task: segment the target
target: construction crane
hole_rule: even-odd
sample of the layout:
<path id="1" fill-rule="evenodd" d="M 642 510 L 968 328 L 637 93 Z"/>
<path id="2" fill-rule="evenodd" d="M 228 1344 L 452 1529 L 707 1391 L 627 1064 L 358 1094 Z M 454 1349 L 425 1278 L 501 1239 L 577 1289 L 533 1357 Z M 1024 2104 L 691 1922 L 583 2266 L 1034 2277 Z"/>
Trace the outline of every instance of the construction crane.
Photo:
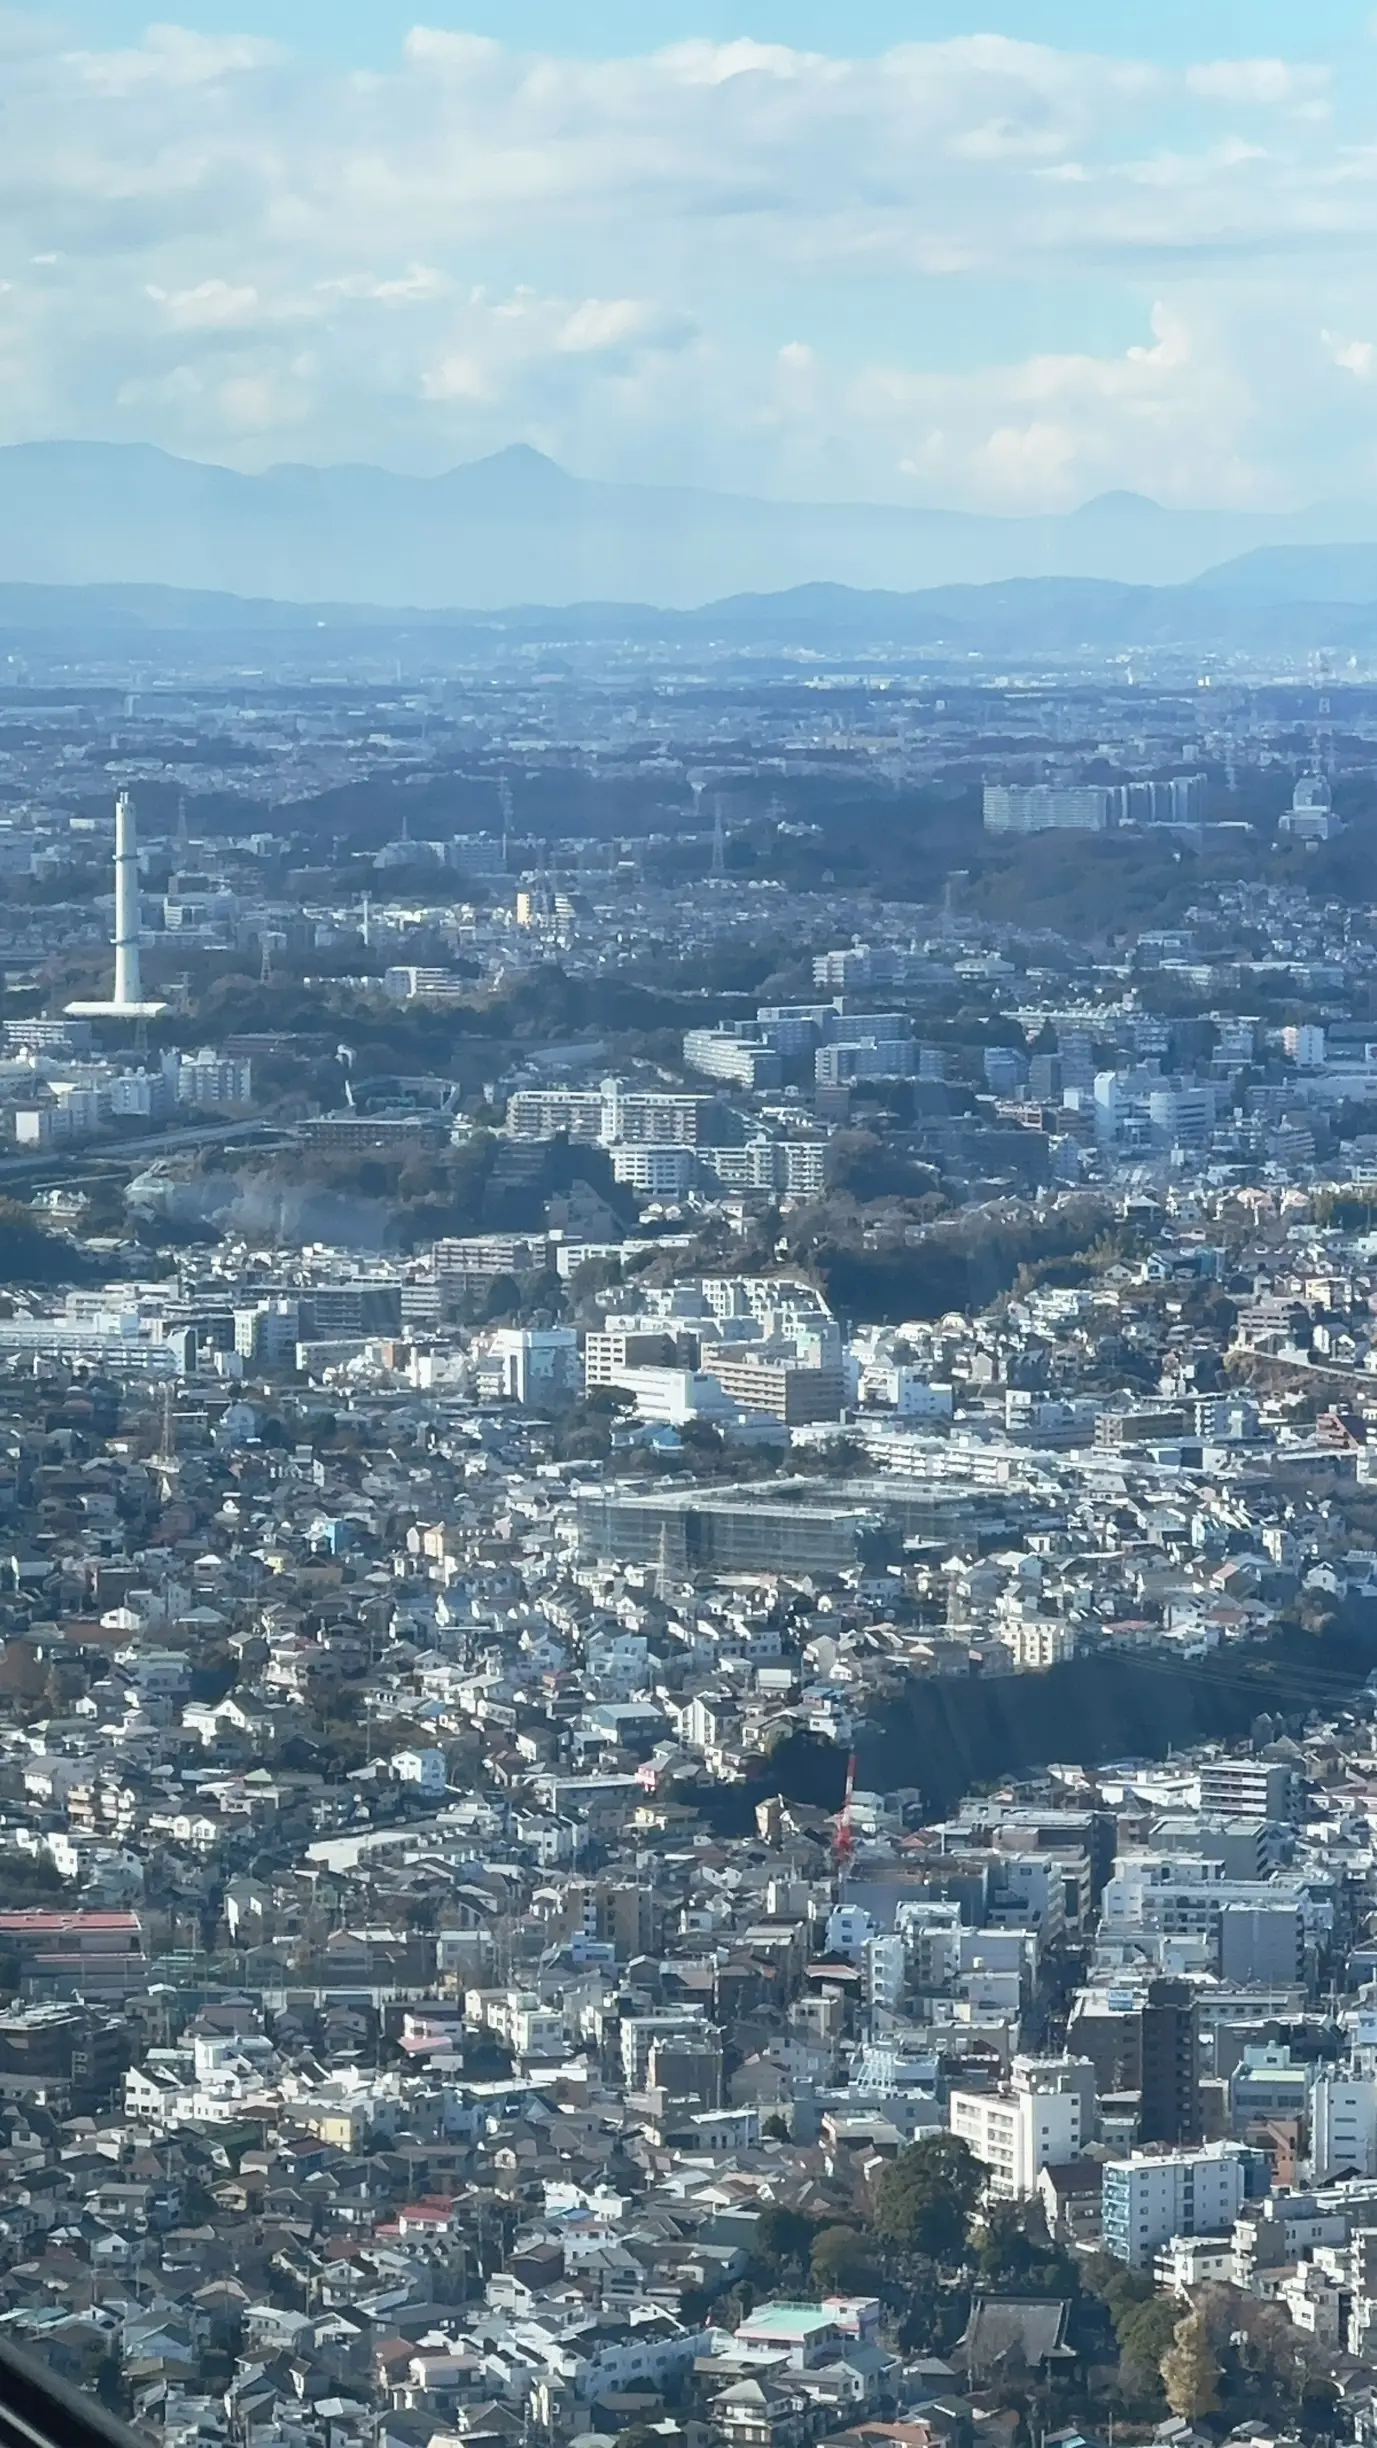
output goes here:
<path id="1" fill-rule="evenodd" d="M 855 1834 L 851 1816 L 856 1772 L 856 1760 L 854 1750 L 848 1758 L 843 1804 L 838 1817 L 833 1846 L 833 1852 L 839 1902 L 844 1902 L 846 1887 L 855 1847 Z"/>

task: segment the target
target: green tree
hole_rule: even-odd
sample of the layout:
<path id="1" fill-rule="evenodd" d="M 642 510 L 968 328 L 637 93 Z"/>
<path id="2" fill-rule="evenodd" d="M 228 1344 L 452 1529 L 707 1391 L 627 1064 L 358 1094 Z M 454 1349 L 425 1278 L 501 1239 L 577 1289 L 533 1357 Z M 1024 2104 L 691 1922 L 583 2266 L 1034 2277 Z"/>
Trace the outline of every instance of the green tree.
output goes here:
<path id="1" fill-rule="evenodd" d="M 814 2239 L 811 2252 L 811 2274 L 817 2294 L 869 2292 L 874 2285 L 875 2273 L 872 2253 L 863 2232 L 847 2225 L 835 2224 L 820 2229 Z"/>
<path id="2" fill-rule="evenodd" d="M 70 1243 L 46 1231 L 27 1206 L 7 1196 L 0 1198 L 0 1280 L 7 1284 L 26 1283 L 82 1282 L 90 1275 L 90 1263 L 85 1253 L 78 1254 Z"/>
<path id="3" fill-rule="evenodd" d="M 49 1856 L 29 1856 L 6 1852 L 0 1867 L 0 1888 L 9 1909 L 25 1909 L 42 1905 L 71 1892 Z"/>
<path id="4" fill-rule="evenodd" d="M 814 2222 L 804 2214 L 783 2203 L 771 2203 L 759 2214 L 755 2234 L 755 2257 L 771 2275 L 790 2265 L 807 2266 L 816 2230 Z"/>
<path id="5" fill-rule="evenodd" d="M 1161 2396 L 1163 2358 L 1173 2344 L 1181 2317 L 1179 2303 L 1167 2297 L 1154 2294 L 1151 2300 L 1128 2309 L 1115 2325 L 1121 2351 L 1120 2378 L 1125 2394 L 1136 2400 L 1154 2402 Z"/>
<path id="6" fill-rule="evenodd" d="M 1123 2319 L 1135 2309 L 1153 2300 L 1156 2292 L 1153 2282 L 1146 2274 L 1129 2268 L 1104 2251 L 1088 2258 L 1082 2266 L 1082 2282 L 1087 2292 L 1097 2296 L 1104 2302 L 1117 2336 Z"/>
<path id="7" fill-rule="evenodd" d="M 964 2256 L 968 2226 L 980 2189 L 982 2172 L 965 2143 L 952 2134 L 926 2135 L 882 2170 L 875 2185 L 875 2230 L 882 2242 L 905 2252 L 917 2252 L 939 2261 L 956 2262 Z"/>
<path id="8" fill-rule="evenodd" d="M 1031 2290 L 1063 2295 L 1078 2291 L 1081 2280 L 1073 2262 L 1057 2247 L 1049 2243 L 1040 2217 L 1034 2227 L 1027 2204 L 999 2203 L 990 2206 L 982 2217 L 978 2239 L 978 2262 L 982 2278 Z"/>

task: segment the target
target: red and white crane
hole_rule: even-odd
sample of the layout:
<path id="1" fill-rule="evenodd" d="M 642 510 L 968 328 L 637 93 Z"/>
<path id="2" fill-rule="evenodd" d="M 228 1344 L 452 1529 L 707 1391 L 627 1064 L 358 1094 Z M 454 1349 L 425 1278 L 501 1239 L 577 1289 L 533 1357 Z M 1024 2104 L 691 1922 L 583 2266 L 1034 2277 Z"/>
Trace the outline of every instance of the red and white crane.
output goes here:
<path id="1" fill-rule="evenodd" d="M 851 1816 L 856 1772 L 856 1759 L 854 1751 L 849 1755 L 842 1808 L 838 1816 L 833 1848 L 839 1898 L 843 1898 L 854 1852 L 855 1834 Z"/>

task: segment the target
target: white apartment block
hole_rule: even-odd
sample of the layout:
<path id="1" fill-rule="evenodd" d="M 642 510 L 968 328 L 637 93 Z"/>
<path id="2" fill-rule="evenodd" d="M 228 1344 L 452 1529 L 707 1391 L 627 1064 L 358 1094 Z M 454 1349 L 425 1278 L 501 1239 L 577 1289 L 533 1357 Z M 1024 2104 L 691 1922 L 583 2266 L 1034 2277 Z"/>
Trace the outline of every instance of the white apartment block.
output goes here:
<path id="1" fill-rule="evenodd" d="M 1237 2146 L 1220 2142 L 1197 2149 L 1157 2153 L 1141 2152 L 1105 2165 L 1102 2198 L 1102 2225 L 1105 2248 L 1116 2258 L 1135 2268 L 1150 2267 L 1157 2252 L 1177 2236 L 1226 2235 L 1231 2231 L 1246 2194 L 1246 2159 Z"/>
<path id="2" fill-rule="evenodd" d="M 611 1075 L 594 1088 L 538 1087 L 516 1089 L 507 1103 L 507 1130 L 512 1138 L 533 1142 L 566 1133 L 571 1140 L 607 1146 L 698 1147 L 706 1134 L 707 1118 L 713 1110 L 713 1098 L 704 1094 L 631 1088 Z"/>
<path id="3" fill-rule="evenodd" d="M 1078 1633 L 1074 1623 L 1063 1617 L 1017 1615 L 999 1626 L 999 1639 L 1010 1651 L 1018 1667 L 1025 1671 L 1043 1671 L 1074 1658 Z"/>
<path id="4" fill-rule="evenodd" d="M 1112 794 L 1103 786 L 1037 784 L 1032 786 L 986 785 L 983 797 L 983 818 L 986 831 L 1013 834 L 1027 834 L 1055 829 L 1100 832 L 1111 824 Z"/>
<path id="5" fill-rule="evenodd" d="M 1079 2156 L 1088 2138 L 1081 2087 L 1062 2087 L 1075 2070 L 1015 2062 L 1012 2084 L 999 2092 L 952 2090 L 949 2103 L 949 2130 L 965 2142 L 987 2172 L 987 2186 L 992 2197 L 1009 2200 L 1025 2199 L 1035 2194 L 1039 2172 L 1046 2166 L 1063 2164 Z"/>
<path id="6" fill-rule="evenodd" d="M 1377 2081 L 1324 2072 L 1315 2082 L 1311 2094 L 1311 2159 L 1314 2182 L 1327 2182 L 1352 2172 L 1368 2178 L 1377 2175 Z"/>

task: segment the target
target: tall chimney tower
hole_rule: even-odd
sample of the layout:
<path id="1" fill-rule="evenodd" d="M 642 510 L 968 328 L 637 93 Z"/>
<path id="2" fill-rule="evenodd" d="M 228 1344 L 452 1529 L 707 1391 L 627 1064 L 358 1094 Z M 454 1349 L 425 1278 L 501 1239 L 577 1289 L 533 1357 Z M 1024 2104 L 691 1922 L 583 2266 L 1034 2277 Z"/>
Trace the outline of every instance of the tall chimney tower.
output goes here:
<path id="1" fill-rule="evenodd" d="M 114 1002 L 117 1009 L 128 1010 L 142 1003 L 140 951 L 140 908 L 136 818 L 132 800 L 128 792 L 120 792 L 116 805 L 115 832 Z"/>
<path id="2" fill-rule="evenodd" d="M 115 816 L 114 991 L 111 1001 L 81 1001 L 68 1004 L 65 1010 L 74 1016 L 148 1019 L 167 1009 L 162 1000 L 144 1001 L 142 989 L 140 946 L 140 905 L 136 817 L 132 800 L 126 791 L 117 796 Z"/>

